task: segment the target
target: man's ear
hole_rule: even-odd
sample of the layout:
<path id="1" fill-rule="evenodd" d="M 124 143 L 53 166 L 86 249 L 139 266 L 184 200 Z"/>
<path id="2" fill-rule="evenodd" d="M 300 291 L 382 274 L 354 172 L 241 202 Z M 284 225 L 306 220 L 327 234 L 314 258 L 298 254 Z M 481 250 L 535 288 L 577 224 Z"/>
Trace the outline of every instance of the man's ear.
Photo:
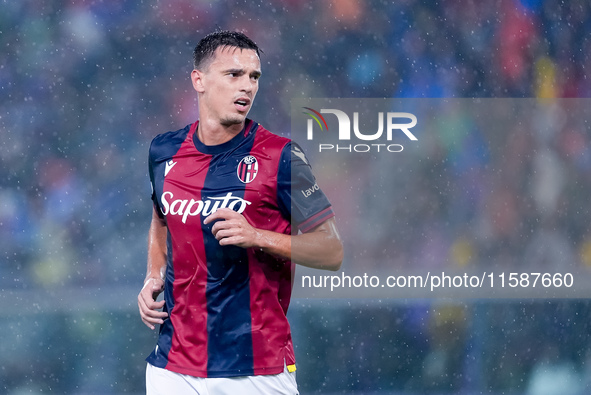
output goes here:
<path id="1" fill-rule="evenodd" d="M 203 81 L 204 73 L 198 70 L 194 69 L 191 74 L 191 79 L 193 87 L 198 93 L 203 93 L 204 91 L 204 86 Z"/>

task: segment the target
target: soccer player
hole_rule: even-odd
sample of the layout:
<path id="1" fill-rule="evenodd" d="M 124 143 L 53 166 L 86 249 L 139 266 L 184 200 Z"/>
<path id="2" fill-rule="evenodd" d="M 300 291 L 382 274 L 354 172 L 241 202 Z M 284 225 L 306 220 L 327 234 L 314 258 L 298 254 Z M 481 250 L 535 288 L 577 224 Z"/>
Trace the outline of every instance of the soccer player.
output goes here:
<path id="1" fill-rule="evenodd" d="M 149 172 L 152 185 L 154 207 L 149 233 L 147 274 L 138 301 L 141 318 L 150 329 L 160 324 L 158 343 L 147 360 L 146 382 L 148 394 L 297 394 L 294 351 L 286 313 L 290 300 L 294 263 L 320 269 L 339 270 L 343 253 L 331 205 L 316 183 L 307 160 L 299 147 L 288 139 L 272 134 L 247 116 L 257 92 L 261 70 L 258 46 L 241 32 L 218 31 L 205 36 L 195 48 L 191 81 L 198 94 L 199 120 L 177 131 L 161 134 L 152 141 L 149 156 Z M 155 300 L 164 291 L 164 301 Z M 314 190 L 309 196 L 299 191 Z"/>

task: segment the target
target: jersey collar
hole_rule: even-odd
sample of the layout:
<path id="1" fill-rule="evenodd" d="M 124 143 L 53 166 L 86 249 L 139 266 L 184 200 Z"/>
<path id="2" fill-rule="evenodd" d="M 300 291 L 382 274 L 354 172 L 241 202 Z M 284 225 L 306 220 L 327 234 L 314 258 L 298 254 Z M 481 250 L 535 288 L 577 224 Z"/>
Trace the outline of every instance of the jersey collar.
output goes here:
<path id="1" fill-rule="evenodd" d="M 251 133 L 256 129 L 257 123 L 249 119 L 246 119 L 245 125 L 241 132 L 237 134 L 234 138 L 224 143 L 217 145 L 210 146 L 205 144 L 201 142 L 198 136 L 197 129 L 199 121 L 197 121 L 193 124 L 191 129 L 193 135 L 192 138 L 196 149 L 201 152 L 205 154 L 213 155 L 222 153 L 230 150 L 236 147 Z"/>

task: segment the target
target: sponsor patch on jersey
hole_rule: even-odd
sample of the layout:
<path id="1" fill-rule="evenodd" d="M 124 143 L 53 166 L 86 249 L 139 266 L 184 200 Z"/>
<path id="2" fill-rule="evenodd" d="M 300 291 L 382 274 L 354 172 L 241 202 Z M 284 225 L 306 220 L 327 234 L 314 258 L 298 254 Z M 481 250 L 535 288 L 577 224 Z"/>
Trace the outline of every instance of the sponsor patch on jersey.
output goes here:
<path id="1" fill-rule="evenodd" d="M 304 190 L 301 190 L 301 192 L 305 198 L 307 198 L 317 191 L 320 190 L 318 185 L 316 182 L 312 187 Z"/>
<path id="2" fill-rule="evenodd" d="M 258 172 L 258 161 L 254 156 L 250 155 L 243 158 L 238 165 L 237 170 L 237 175 L 239 179 L 242 183 L 248 183 L 252 182 L 255 178 Z"/>
<path id="3" fill-rule="evenodd" d="M 235 196 L 230 192 L 224 196 L 210 197 L 203 200 L 187 199 L 175 199 L 173 193 L 169 191 L 165 191 L 162 195 L 160 200 L 162 205 L 162 213 L 166 216 L 171 215 L 182 216 L 182 222 L 185 223 L 189 217 L 200 215 L 205 218 L 222 208 L 229 208 L 239 213 L 243 213 L 246 208 L 252 202 L 242 199 L 241 197 Z"/>

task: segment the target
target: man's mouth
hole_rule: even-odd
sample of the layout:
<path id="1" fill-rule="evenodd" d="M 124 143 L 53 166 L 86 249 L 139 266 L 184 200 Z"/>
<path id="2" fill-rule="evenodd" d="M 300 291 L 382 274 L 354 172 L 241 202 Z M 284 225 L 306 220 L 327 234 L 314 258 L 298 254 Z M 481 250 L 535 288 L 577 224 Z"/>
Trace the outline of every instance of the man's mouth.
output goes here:
<path id="1" fill-rule="evenodd" d="M 245 98 L 239 98 L 239 99 L 234 102 L 234 103 L 236 107 L 239 111 L 245 111 L 250 103 L 250 100 Z"/>

